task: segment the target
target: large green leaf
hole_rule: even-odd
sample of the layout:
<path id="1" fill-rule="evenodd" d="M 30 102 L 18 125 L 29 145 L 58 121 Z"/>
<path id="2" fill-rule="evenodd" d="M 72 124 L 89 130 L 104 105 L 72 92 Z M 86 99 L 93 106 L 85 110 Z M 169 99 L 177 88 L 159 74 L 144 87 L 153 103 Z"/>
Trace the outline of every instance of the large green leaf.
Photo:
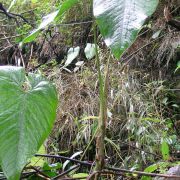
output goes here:
<path id="1" fill-rule="evenodd" d="M 32 31 L 32 33 L 25 38 L 23 39 L 22 43 L 26 43 L 31 42 L 37 37 L 41 30 L 46 28 L 49 24 L 53 22 L 58 13 L 58 10 L 54 12 L 47 15 L 48 16 L 43 17 L 43 19 L 41 23 L 38 28 Z"/>
<path id="2" fill-rule="evenodd" d="M 24 68 L 19 67 L 5 66 L 1 66 L 0 69 L 0 164 L 2 168 L 4 173 L 9 180 L 19 180 L 21 172 L 23 168 L 31 157 L 36 153 L 44 141 L 47 137 L 51 130 L 55 119 L 57 104 L 57 94 L 54 86 L 47 81 L 39 75 L 31 74 L 26 77 Z"/>
<path id="3" fill-rule="evenodd" d="M 40 31 L 48 27 L 48 25 L 55 21 L 58 21 L 64 14 L 64 13 L 77 3 L 80 0 L 67 0 L 63 2 L 60 6 L 57 11 L 51 13 L 44 17 L 41 23 L 38 28 L 32 31 L 32 33 L 22 40 L 21 45 L 24 43 L 33 42 L 31 41 L 35 40 L 35 38 L 39 35 Z"/>
<path id="4" fill-rule="evenodd" d="M 155 10 L 158 4 L 158 0 L 94 0 L 93 6 L 94 16 L 96 17 L 98 25 L 100 29 L 101 33 L 105 39 L 106 45 L 110 47 L 116 58 L 119 58 L 124 51 L 131 45 L 137 36 L 138 33 L 146 18 L 152 14 Z"/>

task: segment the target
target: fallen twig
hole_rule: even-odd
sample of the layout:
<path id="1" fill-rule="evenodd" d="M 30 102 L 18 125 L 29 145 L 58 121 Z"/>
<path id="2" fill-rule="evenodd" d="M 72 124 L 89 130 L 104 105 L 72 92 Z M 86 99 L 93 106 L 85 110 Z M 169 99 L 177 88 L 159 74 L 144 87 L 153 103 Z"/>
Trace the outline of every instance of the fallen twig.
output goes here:
<path id="1" fill-rule="evenodd" d="M 56 180 L 63 176 L 76 169 L 80 166 L 79 164 L 75 166 L 62 173 L 51 179 L 52 180 Z"/>
<path id="2" fill-rule="evenodd" d="M 5 40 L 18 37 L 29 34 L 27 33 L 22 33 L 24 34 L 20 34 L 16 35 L 3 38 L 0 39 L 1 40 Z"/>
<path id="3" fill-rule="evenodd" d="M 98 174 L 104 174 L 109 175 L 120 176 L 124 176 L 124 174 L 122 173 L 118 173 L 111 171 L 104 170 L 102 171 L 95 171 L 91 174 L 89 175 L 91 176 L 87 177 L 87 180 L 92 180 L 92 177 L 93 179 L 95 175 Z"/>
<path id="4" fill-rule="evenodd" d="M 0 53 L 1 53 L 6 50 L 13 47 L 13 45 L 10 45 L 6 47 L 1 50 L 0 49 Z"/>
<path id="5" fill-rule="evenodd" d="M 167 35 L 172 33 L 174 32 L 169 32 L 171 33 L 162 34 L 164 35 L 160 36 L 153 40 L 147 43 L 141 47 L 137 49 L 137 50 L 133 52 L 129 55 L 123 59 L 122 58 L 121 62 L 125 62 L 122 66 L 120 70 L 121 71 L 123 71 L 126 66 L 126 64 L 127 66 L 132 59 L 132 56 L 136 54 L 141 50 L 153 43 L 157 41 L 157 40 L 162 38 Z M 127 61 L 127 62 L 124 61 L 128 60 Z"/>
<path id="6" fill-rule="evenodd" d="M 30 169 L 28 168 L 35 170 L 38 177 L 39 176 L 44 178 L 42 179 L 50 180 L 50 177 L 45 174 L 35 167 L 34 166 L 31 166 L 27 168 Z"/>
<path id="7" fill-rule="evenodd" d="M 105 166 L 104 173 L 107 170 L 109 170 L 117 172 L 132 174 L 135 174 L 143 176 L 159 177 L 172 178 L 179 178 L 180 180 L 180 176 L 172 175 L 165 174 L 149 173 L 141 171 L 135 171 L 124 169 L 112 167 L 109 167 Z M 77 163 L 82 164 L 88 166 L 94 166 L 95 164 L 96 163 L 91 163 L 86 161 L 82 161 L 66 157 L 57 155 L 53 155 L 41 154 L 37 154 L 34 156 L 54 158 L 59 159 L 63 159 L 71 161 Z"/>
<path id="8" fill-rule="evenodd" d="M 125 169 L 116 168 L 112 167 L 105 167 L 109 170 L 112 170 L 113 171 L 126 173 L 135 174 L 146 176 L 156 177 L 156 176 L 160 177 L 171 178 L 179 178 L 180 180 L 180 176 L 175 175 L 161 174 L 154 173 L 150 173 L 139 171 L 133 171 Z"/>
<path id="9" fill-rule="evenodd" d="M 23 15 L 8 12 L 5 8 L 1 2 L 0 4 L 0 9 L 1 11 L 0 12 L 4 14 L 9 18 L 13 18 L 16 22 L 18 24 L 17 18 L 15 17 L 20 17 L 22 20 L 28 24 L 31 24 L 26 20 L 27 19 L 22 16 Z"/>
<path id="10" fill-rule="evenodd" d="M 72 162 L 78 163 L 86 166 L 91 166 L 94 164 L 86 161 L 82 161 L 70 158 L 63 156 L 58 155 L 54 155 L 40 154 L 35 154 L 36 157 L 45 157 L 50 158 L 61 159 L 68 160 Z"/>

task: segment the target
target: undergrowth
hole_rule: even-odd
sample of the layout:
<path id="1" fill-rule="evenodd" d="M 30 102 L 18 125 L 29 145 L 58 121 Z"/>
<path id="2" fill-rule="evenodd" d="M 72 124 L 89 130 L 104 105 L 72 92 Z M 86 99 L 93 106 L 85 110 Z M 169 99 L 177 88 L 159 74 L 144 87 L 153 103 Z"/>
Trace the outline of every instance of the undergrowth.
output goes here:
<path id="1" fill-rule="evenodd" d="M 112 56 L 109 71 L 108 102 L 108 119 L 107 126 L 106 149 L 106 159 L 111 165 L 136 170 L 142 170 L 149 165 L 162 160 L 161 145 L 164 140 L 169 144 L 173 158 L 173 152 L 177 152 L 179 148 L 178 129 L 179 128 L 177 118 L 179 109 L 176 100 L 176 94 L 171 89 L 174 83 L 169 83 L 169 81 L 153 75 L 152 73 L 144 71 L 133 70 L 127 67 L 120 71 L 122 65 L 116 61 L 115 62 Z M 55 75 L 50 77 L 54 79 L 59 92 L 59 97 L 61 101 L 58 112 L 56 124 L 53 132 L 48 142 L 49 152 L 63 154 L 67 156 L 81 150 L 84 151 L 83 159 L 92 161 L 95 157 L 95 142 L 94 135 L 96 131 L 98 111 L 98 91 L 97 72 L 94 66 L 90 62 L 77 73 L 70 74 L 58 69 L 54 68 Z M 100 52 L 101 65 L 101 69 L 105 68 L 106 59 L 109 55 L 109 52 Z"/>

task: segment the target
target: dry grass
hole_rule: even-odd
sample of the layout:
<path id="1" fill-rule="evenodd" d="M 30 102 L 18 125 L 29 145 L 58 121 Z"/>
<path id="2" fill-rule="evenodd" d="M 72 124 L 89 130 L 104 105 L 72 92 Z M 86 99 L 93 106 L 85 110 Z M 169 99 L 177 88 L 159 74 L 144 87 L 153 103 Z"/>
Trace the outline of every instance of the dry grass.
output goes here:
<path id="1" fill-rule="evenodd" d="M 150 159 L 152 160 L 157 158 L 156 154 L 160 154 L 159 149 L 160 141 L 162 137 L 162 133 L 166 127 L 167 119 L 170 114 L 167 115 L 167 106 L 163 104 L 163 101 L 168 95 L 166 84 L 162 79 L 148 72 L 129 69 L 128 66 L 122 71 L 120 71 L 122 65 L 112 58 L 111 58 L 110 66 L 108 94 L 108 112 L 107 135 L 108 140 L 106 142 L 106 158 L 111 157 L 110 163 L 125 166 L 131 166 L 136 161 L 141 164 L 146 164 Z M 89 62 L 77 73 L 69 74 L 58 69 L 54 70 L 55 71 L 53 79 L 54 79 L 58 90 L 60 103 L 57 115 L 57 118 L 54 130 L 49 141 L 51 145 L 50 152 L 63 153 L 67 153 L 69 155 L 80 150 L 84 151 L 89 144 L 92 138 L 96 128 L 97 120 L 93 118 L 98 116 L 99 107 L 98 103 L 99 99 L 98 89 L 97 72 L 94 61 L 93 62 Z M 86 154 L 86 159 L 93 159 L 95 154 L 95 141 L 93 140 Z M 107 51 L 100 51 L 100 57 L 103 71 L 109 52 Z"/>

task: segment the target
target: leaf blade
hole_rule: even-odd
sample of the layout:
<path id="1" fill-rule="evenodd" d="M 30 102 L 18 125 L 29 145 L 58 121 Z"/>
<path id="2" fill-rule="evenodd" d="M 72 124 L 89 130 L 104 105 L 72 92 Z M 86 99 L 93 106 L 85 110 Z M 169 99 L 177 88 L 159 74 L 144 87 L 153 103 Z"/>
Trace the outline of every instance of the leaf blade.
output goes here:
<path id="1" fill-rule="evenodd" d="M 23 40 L 20 44 L 21 47 L 23 43 L 27 43 L 31 42 L 36 39 L 36 38 L 39 34 L 41 31 L 41 30 L 45 29 L 48 25 L 55 21 L 58 21 L 66 11 L 67 11 L 73 6 L 80 1 L 78 0 L 68 0 L 64 1 L 60 7 L 55 11 L 45 16 L 42 21 L 40 25 L 29 34 L 31 35 L 29 35 L 23 39 Z"/>
<path id="2" fill-rule="evenodd" d="M 111 48 L 111 49 L 113 53 L 116 58 L 120 58 L 120 57 L 125 50 L 132 44 L 137 36 L 138 33 L 146 18 L 152 14 L 155 10 L 158 3 L 158 0 L 150 0 L 152 1 L 144 0 L 110 0 L 112 1 L 106 0 L 94 0 L 93 7 L 94 16 L 96 17 L 97 23 L 100 29 L 101 33 L 105 40 L 106 45 Z"/>
<path id="3" fill-rule="evenodd" d="M 18 180 L 20 176 L 22 170 L 28 161 L 38 150 L 49 133 L 52 128 L 55 119 L 57 103 L 57 97 L 55 88 L 48 82 L 40 76 L 32 75 L 26 80 L 25 73 L 25 69 L 18 67 L 11 67 L 7 66 L 5 67 L 0 67 L 0 81 L 1 79 L 0 88 L 0 131 L 0 142 L 1 146 L 0 151 L 0 163 L 2 167 L 4 173 L 6 177 L 10 180 Z M 28 84 L 29 86 L 26 90 L 24 86 Z"/>

